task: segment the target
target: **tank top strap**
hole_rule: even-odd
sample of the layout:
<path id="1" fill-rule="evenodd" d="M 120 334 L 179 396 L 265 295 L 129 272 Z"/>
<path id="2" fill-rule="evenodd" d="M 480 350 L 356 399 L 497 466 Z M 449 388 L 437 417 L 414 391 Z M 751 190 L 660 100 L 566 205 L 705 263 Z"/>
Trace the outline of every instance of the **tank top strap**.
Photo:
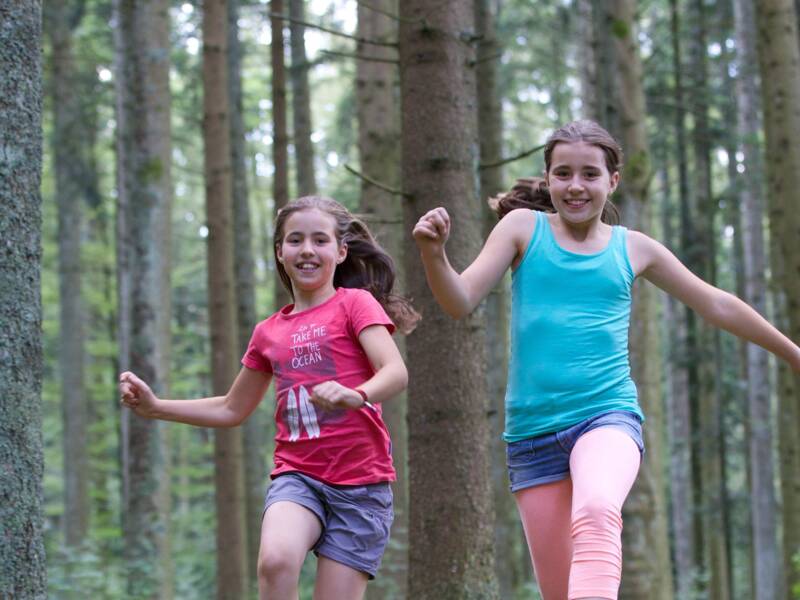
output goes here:
<path id="1" fill-rule="evenodd" d="M 633 270 L 629 258 L 627 248 L 627 237 L 628 229 L 621 225 L 614 225 L 612 228 L 612 237 L 610 243 L 612 252 L 616 262 L 622 273 L 626 275 L 626 279 L 632 282 L 634 278 Z"/>

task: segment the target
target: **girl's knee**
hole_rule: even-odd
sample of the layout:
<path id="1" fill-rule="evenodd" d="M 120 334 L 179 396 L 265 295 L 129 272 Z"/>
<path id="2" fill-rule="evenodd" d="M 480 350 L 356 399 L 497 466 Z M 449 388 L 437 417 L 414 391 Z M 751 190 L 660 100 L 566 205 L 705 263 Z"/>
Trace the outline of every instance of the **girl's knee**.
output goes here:
<path id="1" fill-rule="evenodd" d="M 259 556 L 257 568 L 258 577 L 263 580 L 268 581 L 290 577 L 298 578 L 302 566 L 303 558 L 299 559 L 286 552 L 282 551 L 278 548 L 273 547 L 268 549 L 262 548 Z"/>
<path id="2" fill-rule="evenodd" d="M 589 532 L 604 533 L 617 536 L 622 532 L 622 520 L 621 509 L 614 503 L 603 497 L 595 497 L 586 500 L 574 508 L 572 519 L 572 531 L 573 537 Z"/>

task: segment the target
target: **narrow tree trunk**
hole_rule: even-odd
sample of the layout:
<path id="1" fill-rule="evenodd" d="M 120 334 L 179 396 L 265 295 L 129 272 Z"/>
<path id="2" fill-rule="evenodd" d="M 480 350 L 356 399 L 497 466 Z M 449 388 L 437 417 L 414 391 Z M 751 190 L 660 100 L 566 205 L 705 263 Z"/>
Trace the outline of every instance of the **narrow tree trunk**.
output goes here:
<path id="1" fill-rule="evenodd" d="M 314 166 L 314 150 L 311 138 L 313 131 L 310 101 L 309 78 L 309 66 L 306 58 L 304 34 L 306 28 L 301 23 L 304 19 L 304 0 L 289 0 L 290 26 L 291 66 L 290 72 L 292 92 L 293 135 L 298 197 L 316 193 L 316 186 Z"/>
<path id="2" fill-rule="evenodd" d="M 509 339 L 508 307 L 509 303 L 508 283 L 505 279 L 489 293 L 486 304 L 486 347 L 487 365 L 492 365 L 487 371 L 488 396 L 486 408 L 490 424 L 490 471 L 496 520 L 494 534 L 494 556 L 496 573 L 501 598 L 512 598 L 515 586 L 522 580 L 517 561 L 513 560 L 521 538 L 517 532 L 521 528 L 512 495 L 509 491 L 505 449 L 506 445 L 502 438 L 505 422 L 505 394 Z M 477 64 L 476 68 L 478 103 L 478 137 L 480 145 L 480 163 L 491 164 L 501 161 L 503 128 L 501 102 L 502 95 L 497 84 L 500 45 L 495 30 L 495 19 L 490 0 L 475 0 L 476 34 L 481 37 L 477 47 Z M 488 207 L 485 200 L 509 188 L 503 180 L 503 167 L 481 168 L 478 194 L 484 219 L 483 232 L 485 238 L 497 222 L 497 217 Z"/>
<path id="3" fill-rule="evenodd" d="M 72 51 L 72 27 L 76 24 L 69 3 L 49 3 L 45 9 L 52 50 L 51 59 L 53 126 L 52 148 L 54 163 L 58 220 L 59 304 L 59 364 L 62 402 L 64 497 L 64 539 L 67 546 L 78 546 L 87 534 L 89 520 L 87 443 L 86 436 L 88 410 L 84 379 L 83 303 L 81 297 L 81 274 L 80 245 L 82 230 L 82 205 L 84 201 L 84 175 L 87 137 L 83 133 L 78 81 L 74 69 Z"/>
<path id="4" fill-rule="evenodd" d="M 466 600 L 497 597 L 491 537 L 493 523 L 488 468 L 488 426 L 485 410 L 485 349 L 480 310 L 458 323 L 443 314 L 431 297 L 416 254 L 412 251 L 406 260 L 410 291 L 423 312 L 426 321 L 408 339 L 409 370 L 414 374 L 409 389 L 410 548 L 409 557 L 409 597 L 417 599 Z M 400 38 L 403 168 L 403 189 L 411 198 L 403 204 L 407 231 L 426 210 L 442 203 L 450 212 L 454 227 L 448 247 L 451 261 L 459 271 L 478 253 L 481 234 L 481 214 L 474 188 L 474 170 L 477 160 L 475 97 L 474 51 L 462 40 L 474 31 L 473 7 L 467 0 L 449 0 L 433 11 L 425 0 L 405 0 L 400 3 Z M 448 368 L 441 368 L 443 358 Z"/>
<path id="5" fill-rule="evenodd" d="M 356 60 L 356 103 L 359 132 L 358 143 L 361 170 L 368 176 L 396 189 L 400 187 L 400 109 L 397 97 L 398 75 L 396 66 L 386 62 Z M 368 599 L 407 598 L 408 549 L 408 507 L 407 430 L 406 419 L 407 399 L 404 395 L 384 404 L 383 415 L 391 435 L 393 459 L 398 478 L 393 486 L 395 519 L 392 526 L 391 539 L 382 563 L 381 572 L 368 589 Z M 402 290 L 405 286 L 403 254 L 408 239 L 402 218 L 402 201 L 400 197 L 362 180 L 359 210 L 364 215 L 370 229 L 395 261 L 398 272 L 397 289 Z M 397 0 L 376 0 L 368 7 L 358 4 L 358 37 L 388 41 L 397 41 L 397 22 L 386 15 L 397 13 Z M 358 53 L 388 60 L 397 59 L 397 53 L 392 48 L 359 44 Z M 405 355 L 405 339 L 397 335 L 396 341 Z"/>
<path id="6" fill-rule="evenodd" d="M 763 226 L 763 168 L 758 140 L 760 130 L 758 93 L 755 18 L 752 2 L 736 0 L 734 6 L 738 76 L 736 80 L 738 117 L 737 127 L 745 172 L 734 184 L 741 194 L 741 226 L 743 239 L 744 299 L 760 313 L 766 316 L 766 265 Z M 773 456 L 773 420 L 770 408 L 770 384 L 768 374 L 767 352 L 755 345 L 747 344 L 747 387 L 749 423 L 750 483 L 753 540 L 754 598 L 760 600 L 778 597 L 782 581 L 782 560 L 778 546 L 777 522 L 778 514 L 774 483 L 776 474 Z M 797 444 L 797 437 L 792 441 L 781 439 L 781 443 Z"/>
<path id="7" fill-rule="evenodd" d="M 669 600 L 673 596 L 665 498 L 666 487 L 662 467 L 663 448 L 658 426 L 645 426 L 645 441 L 648 449 L 635 484 L 623 508 L 623 515 L 626 525 L 623 531 L 623 578 L 620 594 L 625 597 Z M 627 226 L 648 233 L 652 231 L 652 218 L 648 191 L 652 167 L 645 126 L 645 99 L 642 84 L 642 67 L 635 35 L 636 0 L 614 0 L 609 7 L 616 18 L 612 38 L 612 56 L 618 78 L 616 103 L 618 107 L 619 136 L 626 153 L 624 177 L 617 197 Z M 640 406 L 653 424 L 663 423 L 656 297 L 653 287 L 638 285 L 634 287 L 631 320 L 630 343 L 632 375 L 637 384 Z"/>
<path id="8" fill-rule="evenodd" d="M 257 320 L 255 294 L 255 270 L 245 157 L 246 152 L 241 73 L 241 47 L 238 36 L 239 0 L 228 0 L 228 60 L 231 142 L 233 221 L 236 242 L 234 246 L 234 263 L 237 312 L 236 356 L 243 356 Z M 264 451 L 266 442 L 265 431 L 266 412 L 260 405 L 242 426 L 246 510 L 245 526 L 247 572 L 255 574 L 260 541 L 260 532 L 264 501 L 264 486 L 267 472 Z M 250 576 L 250 587 L 255 591 L 257 583 L 256 577 Z"/>
<path id="9" fill-rule="evenodd" d="M 715 392 L 714 341 L 715 332 L 705 323 L 697 323 L 698 350 L 702 353 L 695 357 L 699 362 L 699 388 L 694 391 L 695 403 L 697 443 L 694 448 L 697 501 L 702 508 L 702 550 L 707 576 L 707 591 L 711 600 L 727 600 L 730 596 L 723 513 L 726 509 L 721 499 L 721 458 L 718 396 Z M 711 134 L 708 115 L 707 53 L 705 19 L 705 10 L 702 0 L 691 0 L 689 17 L 692 28 L 690 34 L 690 66 L 692 88 L 688 98 L 694 120 L 692 139 L 695 166 L 693 181 L 694 219 L 697 224 L 690 265 L 698 275 L 711 284 L 715 284 L 715 245 L 714 221 L 716 209 L 712 191 L 710 154 Z"/>
<path id="10" fill-rule="evenodd" d="M 117 73 L 118 205 L 120 236 L 118 258 L 122 275 L 120 291 L 121 338 L 125 343 L 120 346 L 120 365 L 129 368 L 151 384 L 157 394 L 167 394 L 170 308 L 168 279 L 170 207 L 171 203 L 168 38 L 169 26 L 167 2 L 161 1 L 143 5 L 127 0 L 118 0 L 114 6 L 118 25 L 115 32 L 119 66 Z M 149 598 L 170 593 L 162 587 L 170 566 L 165 545 L 166 517 L 159 503 L 159 486 L 165 477 L 163 450 L 159 432 L 163 424 L 128 414 L 129 427 L 122 439 L 124 456 L 129 457 L 124 466 L 127 483 L 123 527 L 125 538 L 124 550 L 128 568 L 127 590 L 130 595 Z"/>
<path id="11" fill-rule="evenodd" d="M 43 491 L 42 406 L 41 402 L 42 362 L 40 270 L 41 252 L 41 202 L 40 191 L 42 160 L 41 19 L 41 2 L 33 1 L 4 6 L 0 34 L 0 135 L 0 228 L 4 249 L 0 256 L 0 363 L 0 541 L 0 597 L 46 599 L 46 582 L 42 519 Z"/>
<path id="12" fill-rule="evenodd" d="M 758 32 L 757 45 L 761 76 L 761 93 L 764 109 L 768 187 L 768 207 L 770 220 L 771 258 L 773 277 L 786 312 L 778 318 L 788 318 L 789 336 L 796 341 L 800 340 L 800 240 L 800 205 L 796 195 L 800 185 L 800 146 L 796 143 L 800 132 L 800 114 L 796 111 L 800 103 L 800 48 L 798 44 L 798 17 L 792 0 L 757 0 L 755 4 Z M 784 462 L 783 481 L 784 552 L 789 579 L 786 593 L 791 594 L 792 587 L 800 584 L 800 570 L 791 568 L 790 557 L 800 551 L 800 492 L 798 460 L 795 455 L 794 467 Z M 782 421 L 794 417 L 794 429 L 788 424 L 782 425 L 783 434 L 800 438 L 800 377 L 795 373 L 793 382 L 787 382 L 779 387 L 779 411 Z"/>
<path id="13" fill-rule="evenodd" d="M 678 598 L 688 597 L 694 593 L 699 566 L 698 561 L 696 532 L 697 510 L 693 501 L 692 415 L 690 397 L 691 382 L 697 382 L 696 365 L 692 357 L 696 354 L 694 337 L 695 321 L 694 314 L 685 307 L 676 305 L 673 300 L 667 300 L 673 304 L 676 326 L 672 330 L 672 351 L 670 364 L 673 372 L 673 385 L 669 403 L 671 415 L 669 422 L 672 527 L 674 543 L 673 549 L 676 573 L 676 585 Z M 685 100 L 678 0 L 670 0 L 670 21 L 674 85 L 676 158 L 678 170 L 678 198 L 680 233 L 677 240 L 684 262 L 689 263 L 689 242 L 693 238 L 689 199 L 689 182 L 687 160 L 688 151 L 685 120 Z"/>
<path id="14" fill-rule="evenodd" d="M 226 53 L 227 41 L 227 10 L 225 0 L 208 0 L 204 3 L 203 24 L 203 67 L 204 113 L 203 126 L 206 184 L 206 209 L 209 232 L 208 241 L 208 291 L 212 357 L 211 362 L 213 395 L 225 395 L 235 377 L 237 351 L 233 259 L 230 134 Z M 238 600 L 245 597 L 247 570 L 244 518 L 245 499 L 242 466 L 242 438 L 240 428 L 215 430 L 214 442 L 217 558 L 217 600 Z"/>
<path id="15" fill-rule="evenodd" d="M 273 162 L 274 166 L 273 183 L 273 204 L 275 212 L 289 201 L 288 178 L 288 142 L 286 108 L 286 78 L 284 58 L 284 46 L 283 19 L 271 17 L 271 55 L 272 79 L 271 86 L 272 96 L 273 140 Z M 274 277 L 274 306 L 276 310 L 287 304 L 290 300 L 290 295 L 283 285 L 276 271 Z M 284 0 L 270 0 L 270 13 L 275 14 L 284 14 Z"/>

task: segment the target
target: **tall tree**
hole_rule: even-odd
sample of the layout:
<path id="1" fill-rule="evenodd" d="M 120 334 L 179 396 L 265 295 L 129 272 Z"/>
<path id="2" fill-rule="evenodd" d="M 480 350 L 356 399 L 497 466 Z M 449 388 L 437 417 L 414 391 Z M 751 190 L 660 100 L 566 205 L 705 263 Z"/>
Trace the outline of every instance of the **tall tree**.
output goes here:
<path id="1" fill-rule="evenodd" d="M 626 153 L 625 170 L 617 198 L 621 208 L 624 222 L 629 226 L 647 233 L 652 231 L 652 213 L 649 193 L 652 165 L 645 124 L 646 109 L 642 78 L 642 66 L 637 42 L 635 17 L 637 0 L 613 0 L 609 5 L 610 13 L 614 15 L 612 42 L 612 57 L 617 77 L 616 94 L 618 134 Z M 645 434 L 648 450 L 636 481 L 623 508 L 623 516 L 627 525 L 623 531 L 624 571 L 620 594 L 628 597 L 669 599 L 673 596 L 664 493 L 666 489 L 662 468 L 662 438 L 656 427 L 646 427 Z M 652 287 L 639 286 L 634 289 L 630 338 L 632 375 L 639 391 L 639 401 L 644 412 L 657 424 L 662 421 L 659 351 L 655 294 Z"/>
<path id="2" fill-rule="evenodd" d="M 798 17 L 793 0 L 756 0 L 756 11 L 758 59 L 761 73 L 761 95 L 763 104 L 768 188 L 767 193 L 770 222 L 771 258 L 773 276 L 785 312 L 778 317 L 788 320 L 790 338 L 796 341 L 800 339 L 800 236 L 800 205 L 796 194 L 800 186 L 800 146 L 797 141 L 800 130 L 800 115 L 795 108 L 800 105 L 800 47 L 798 43 Z M 800 474 L 795 460 L 793 472 L 787 469 L 782 473 L 785 558 L 787 570 L 792 568 L 790 560 L 800 549 Z M 796 374 L 792 377 L 782 365 L 779 389 L 779 411 L 782 419 L 792 418 L 800 428 L 800 377 Z M 800 572 L 793 568 L 786 593 L 791 597 L 793 587 L 800 585 Z"/>
<path id="3" fill-rule="evenodd" d="M 83 303 L 81 297 L 81 261 L 82 207 L 86 190 L 87 136 L 83 134 L 83 119 L 79 84 L 75 72 L 72 45 L 72 32 L 80 22 L 83 8 L 80 3 L 50 2 L 45 7 L 45 20 L 51 44 L 51 89 L 53 113 L 52 146 L 56 184 L 55 196 L 58 209 L 59 318 L 59 365 L 62 401 L 64 497 L 64 538 L 67 546 L 76 546 L 84 540 L 89 524 L 87 431 L 88 411 L 84 375 Z"/>
<path id="4" fill-rule="evenodd" d="M 479 310 L 459 323 L 444 315 L 431 296 L 414 252 L 405 259 L 410 291 L 420 307 L 426 321 L 408 339 L 408 369 L 415 374 L 409 385 L 410 546 L 409 557 L 409 598 L 442 600 L 497 597 L 491 539 L 492 517 L 487 455 L 488 429 L 485 408 L 485 347 Z M 455 228 L 447 249 L 452 263 L 460 270 L 478 253 L 481 236 L 481 213 L 474 187 L 474 167 L 477 161 L 474 52 L 469 40 L 475 24 L 472 3 L 465 0 L 450 0 L 433 7 L 423 0 L 406 0 L 400 3 L 400 38 L 403 190 L 410 196 L 403 209 L 407 231 L 425 211 L 441 203 L 449 210 Z M 447 358 L 448 369 L 441 369 L 441 357 Z M 471 448 L 465 452 L 451 452 L 455 448 Z M 457 515 L 458 519 L 445 519 L 442 515 Z"/>
<path id="5" fill-rule="evenodd" d="M 42 92 L 40 54 L 41 24 L 41 1 L 31 1 L 4 6 L 0 23 L 0 134 L 0 226 L 4 249 L 0 256 L 0 357 L 0 458 L 0 597 L 46 599 L 45 561 L 42 522 L 42 484 L 43 470 L 41 385 L 43 367 L 42 363 L 40 270 L 41 252 L 41 205 L 40 189 L 42 161 Z"/>
<path id="6" fill-rule="evenodd" d="M 501 599 L 511 597 L 520 577 L 517 563 L 513 558 L 515 549 L 523 539 L 512 496 L 509 492 L 504 440 L 506 369 L 508 362 L 508 313 L 509 297 L 507 281 L 503 280 L 488 296 L 486 304 L 486 340 L 487 372 L 487 412 L 490 416 L 490 471 L 496 520 L 494 532 L 494 558 Z M 495 15 L 490 0 L 474 0 L 476 33 L 479 37 L 476 60 L 478 115 L 478 134 L 481 164 L 478 194 L 482 207 L 484 237 L 488 234 L 497 222 L 496 215 L 487 207 L 486 200 L 502 192 L 508 186 L 504 183 L 502 162 L 503 130 L 501 98 L 498 82 L 498 67 L 501 47 L 495 30 Z"/>
<path id="7" fill-rule="evenodd" d="M 238 21 L 240 0 L 228 0 L 228 77 L 230 109 L 233 225 L 236 236 L 234 247 L 234 263 L 237 315 L 237 333 L 236 350 L 237 356 L 243 356 L 257 320 L 255 294 L 255 264 L 252 240 L 251 217 L 248 196 L 241 65 L 242 51 L 239 35 Z M 259 408 L 252 413 L 242 427 L 246 510 L 246 558 L 254 573 L 260 542 L 260 530 L 264 499 L 263 489 L 267 470 L 264 449 L 266 442 L 264 411 Z M 251 577 L 252 587 L 257 585 L 257 578 Z"/>
<path id="8" fill-rule="evenodd" d="M 719 332 L 704 323 L 697 322 L 694 334 L 696 354 L 692 357 L 699 365 L 697 387 L 693 396 L 693 412 L 696 442 L 693 451 L 696 503 L 702 508 L 699 542 L 706 574 L 706 590 L 711 600 L 723 600 L 730 597 L 724 518 L 723 489 L 721 458 L 720 400 L 715 381 L 717 354 L 714 350 Z M 691 136 L 694 162 L 692 186 L 690 191 L 692 219 L 696 225 L 693 231 L 694 237 L 688 250 L 690 259 L 689 266 L 706 281 L 715 284 L 716 276 L 715 254 L 716 250 L 714 222 L 717 209 L 712 190 L 711 156 L 712 138 L 709 117 L 708 56 L 705 3 L 701 0 L 690 0 L 688 15 L 690 26 L 689 47 L 690 89 L 687 98 L 693 121 Z"/>
<path id="9" fill-rule="evenodd" d="M 297 197 L 316 193 L 316 184 L 314 166 L 314 150 L 311 137 L 313 131 L 309 84 L 309 64 L 306 57 L 305 45 L 304 6 L 304 0 L 289 0 L 291 63 L 290 75 L 292 91 L 293 142 L 294 148 L 297 184 Z"/>
<path id="10" fill-rule="evenodd" d="M 169 283 L 171 180 L 168 1 L 164 0 L 143 4 L 128 0 L 116 0 L 115 42 L 117 58 L 118 247 L 120 338 L 120 367 L 132 370 L 149 382 L 157 394 L 168 392 L 170 297 Z M 155 597 L 169 577 L 169 557 L 165 545 L 166 518 L 160 500 L 159 487 L 164 478 L 164 454 L 159 431 L 163 424 L 126 414 L 128 427 L 123 436 L 123 456 L 130 458 L 124 466 L 127 485 L 124 491 L 124 552 L 128 566 L 127 590 L 129 594 L 141 597 Z M 171 595 L 168 589 L 162 589 L 163 596 Z"/>
<path id="11" fill-rule="evenodd" d="M 689 335 L 694 329 L 695 316 L 693 312 L 677 305 L 675 300 L 668 298 L 666 302 L 671 307 L 675 326 L 670 328 L 670 346 L 669 363 L 671 386 L 668 401 L 668 426 L 670 450 L 670 489 L 673 541 L 676 581 L 676 590 L 679 597 L 691 596 L 698 570 L 696 548 L 692 487 L 693 477 L 692 473 L 691 408 L 689 393 L 690 381 L 696 381 L 695 362 L 689 358 L 693 342 Z M 681 250 L 683 260 L 688 263 L 686 251 L 693 227 L 690 217 L 685 112 L 684 104 L 685 100 L 679 2 L 675 0 L 670 0 L 670 33 L 672 52 L 675 151 L 678 174 L 678 200 L 680 231 L 676 244 Z"/>
<path id="12" fill-rule="evenodd" d="M 737 185 L 741 198 L 741 225 L 743 241 L 744 299 L 762 314 L 766 315 L 766 261 L 763 229 L 764 215 L 762 195 L 763 167 L 758 140 L 760 129 L 755 19 L 752 1 L 737 0 L 733 3 L 736 35 L 737 68 L 736 89 L 738 145 L 743 157 L 746 175 L 739 178 Z M 778 598 L 781 584 L 782 560 L 778 547 L 777 526 L 778 514 L 774 483 L 776 474 L 773 457 L 773 443 L 767 351 L 753 344 L 747 344 L 747 385 L 749 424 L 750 483 L 753 542 L 754 584 L 753 588 L 756 600 Z M 797 440 L 784 440 L 781 436 L 781 443 L 797 444 Z"/>
<path id="13" fill-rule="evenodd" d="M 360 41 L 357 54 L 367 57 L 356 61 L 356 99 L 358 130 L 358 146 L 361 168 L 371 181 L 379 180 L 386 186 L 382 188 L 362 178 L 359 208 L 377 239 L 395 260 L 398 273 L 397 285 L 400 290 L 404 285 L 403 261 L 406 233 L 403 223 L 401 198 L 390 190 L 400 188 L 400 109 L 397 96 L 398 78 L 396 48 L 367 45 Z M 369 599 L 407 597 L 408 545 L 407 433 L 406 418 L 407 400 L 405 394 L 383 405 L 383 415 L 392 438 L 392 454 L 398 480 L 393 484 L 395 518 L 392 527 L 392 540 L 383 559 L 381 576 L 367 589 Z M 397 40 L 397 21 L 388 16 L 397 13 L 397 0 L 377 0 L 368 6 L 358 4 L 358 38 L 391 42 Z M 404 339 L 397 338 L 398 346 L 405 352 Z"/>
<path id="14" fill-rule="evenodd" d="M 225 395 L 236 375 L 237 352 L 235 300 L 233 268 L 233 249 L 230 135 L 227 60 L 227 4 L 225 0 L 207 0 L 203 7 L 203 127 L 206 187 L 206 213 L 209 231 L 207 264 L 211 345 L 212 394 Z M 241 430 L 237 428 L 214 430 L 214 443 L 217 562 L 216 600 L 239 600 L 245 597 L 247 576 L 246 541 L 244 530 L 245 505 Z"/>
<path id="15" fill-rule="evenodd" d="M 284 14 L 284 0 L 270 0 L 271 24 L 271 79 L 272 115 L 273 124 L 272 137 L 273 163 L 274 167 L 273 180 L 273 204 L 275 212 L 289 201 L 288 165 L 288 143 L 286 93 L 286 73 L 284 57 L 284 44 L 283 19 L 277 16 Z M 276 271 L 273 279 L 274 285 L 274 301 L 276 310 L 288 303 L 290 296 L 284 288 Z"/>

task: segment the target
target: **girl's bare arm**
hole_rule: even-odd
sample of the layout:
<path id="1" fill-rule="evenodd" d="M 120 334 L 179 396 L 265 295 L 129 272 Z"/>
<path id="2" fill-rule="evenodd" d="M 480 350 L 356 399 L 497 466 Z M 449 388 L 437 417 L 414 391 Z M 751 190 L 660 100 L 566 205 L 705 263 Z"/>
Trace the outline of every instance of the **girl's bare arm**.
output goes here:
<path id="1" fill-rule="evenodd" d="M 239 425 L 251 414 L 263 397 L 269 385 L 271 377 L 268 373 L 243 367 L 226 395 L 189 400 L 167 400 L 158 398 L 146 383 L 133 373 L 125 372 L 120 375 L 119 388 L 123 404 L 133 410 L 139 416 L 208 427 L 230 427 Z"/>
<path id="2" fill-rule="evenodd" d="M 630 232 L 631 256 L 634 270 L 663 290 L 686 304 L 713 325 L 760 346 L 786 361 L 796 371 L 800 372 L 800 348 L 772 325 L 750 306 L 734 295 L 710 285 L 695 275 L 662 244 L 638 232 Z"/>
<path id="3" fill-rule="evenodd" d="M 436 300 L 449 315 L 455 318 L 462 318 L 471 312 L 500 280 L 505 272 L 524 250 L 525 240 L 529 240 L 535 221 L 532 211 L 524 210 L 512 211 L 495 226 L 478 256 L 461 274 L 457 273 L 448 261 L 444 247 L 450 232 L 450 219 L 445 208 L 436 208 L 423 215 L 414 228 L 413 235 L 419 248 L 429 286 Z"/>

